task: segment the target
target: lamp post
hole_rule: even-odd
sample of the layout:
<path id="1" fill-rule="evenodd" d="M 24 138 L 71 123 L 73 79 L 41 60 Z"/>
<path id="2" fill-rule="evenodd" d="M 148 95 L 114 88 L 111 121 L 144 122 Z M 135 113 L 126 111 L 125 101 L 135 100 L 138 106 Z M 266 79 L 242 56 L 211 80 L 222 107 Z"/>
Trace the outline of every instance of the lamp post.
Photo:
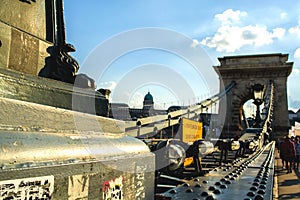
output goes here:
<path id="1" fill-rule="evenodd" d="M 254 102 L 253 102 L 256 106 L 256 111 L 255 122 L 254 127 L 259 128 L 260 126 L 261 121 L 260 110 L 260 106 L 263 102 L 264 88 L 264 86 L 260 84 L 256 84 L 251 88 L 253 88 L 254 98 Z"/>
<path id="2" fill-rule="evenodd" d="M 91 78 L 84 74 L 80 74 L 76 75 L 79 69 L 79 63 L 68 53 L 75 52 L 75 46 L 66 43 L 65 25 L 64 18 L 64 11 L 63 0 L 50 0 L 46 1 L 49 8 L 46 9 L 51 9 L 51 12 L 48 17 L 52 18 L 46 20 L 50 21 L 51 26 L 50 28 L 52 33 L 48 36 L 50 40 L 52 40 L 54 45 L 47 48 L 48 53 L 49 52 L 50 56 L 46 58 L 45 67 L 39 72 L 39 76 L 53 79 L 73 84 L 77 87 L 86 88 L 96 89 L 96 85 L 95 81 Z"/>

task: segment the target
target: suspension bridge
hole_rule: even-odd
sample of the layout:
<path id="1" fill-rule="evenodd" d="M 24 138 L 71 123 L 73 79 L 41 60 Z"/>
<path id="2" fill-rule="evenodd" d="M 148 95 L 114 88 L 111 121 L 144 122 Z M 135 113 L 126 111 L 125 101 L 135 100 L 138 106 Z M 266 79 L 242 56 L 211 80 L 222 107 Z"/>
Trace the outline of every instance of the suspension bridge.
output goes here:
<path id="1" fill-rule="evenodd" d="M 140 118 L 133 121 L 123 121 L 107 117 L 109 104 L 106 90 L 94 91 L 94 81 L 86 75 L 75 75 L 79 66 L 75 59 L 68 54 L 76 49 L 65 42 L 63 0 L 29 1 L 15 1 L 5 0 L 0 10 L 4 14 L 0 16 L 1 35 L 0 101 L 0 199 L 101 199 L 105 200 L 130 199 L 267 199 L 273 198 L 274 157 L 275 141 L 287 135 L 289 126 L 288 116 L 286 83 L 293 66 L 288 60 L 288 54 L 270 54 L 227 56 L 219 59 L 220 65 L 212 67 L 219 76 L 221 90 L 207 99 L 182 109 L 172 110 L 165 114 Z M 218 103 L 217 123 L 221 131 L 219 137 L 203 135 L 203 129 L 198 129 L 202 116 Z M 246 120 L 243 105 L 249 100 L 253 100 L 257 108 L 255 123 L 251 126 Z M 198 131 L 189 133 L 188 137 L 183 137 L 182 124 L 188 120 L 188 127 Z M 172 130 L 172 134 L 162 138 L 161 131 Z M 80 80 L 79 86 L 75 85 L 75 79 Z M 12 13 L 21 13 L 18 17 Z M 210 128 L 217 124 L 211 123 Z"/>

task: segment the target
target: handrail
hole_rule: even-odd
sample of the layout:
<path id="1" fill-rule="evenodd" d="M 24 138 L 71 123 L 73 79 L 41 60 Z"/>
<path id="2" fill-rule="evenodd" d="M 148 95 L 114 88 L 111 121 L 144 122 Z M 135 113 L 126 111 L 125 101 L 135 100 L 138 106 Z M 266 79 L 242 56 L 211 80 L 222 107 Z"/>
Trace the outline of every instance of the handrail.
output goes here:
<path id="1" fill-rule="evenodd" d="M 208 109 L 211 106 L 225 96 L 237 83 L 233 81 L 222 91 L 220 93 L 216 94 L 209 98 L 187 108 L 170 112 L 164 115 L 159 115 L 142 118 L 137 119 L 135 123 L 133 122 L 125 122 L 125 131 L 127 135 L 135 137 L 148 137 L 153 134 L 156 134 L 156 131 L 175 125 L 180 123 L 180 118 L 184 118 L 193 119 L 202 113 L 204 108 Z"/>
<path id="2" fill-rule="evenodd" d="M 268 85 L 267 91 L 266 93 L 264 103 L 265 101 L 265 109 L 267 110 L 267 114 L 265 120 L 264 118 L 262 129 L 262 133 L 269 133 L 271 129 L 272 123 L 271 125 L 272 121 L 271 118 L 273 114 L 273 110 L 274 92 L 274 84 L 272 80 L 271 79 Z"/>

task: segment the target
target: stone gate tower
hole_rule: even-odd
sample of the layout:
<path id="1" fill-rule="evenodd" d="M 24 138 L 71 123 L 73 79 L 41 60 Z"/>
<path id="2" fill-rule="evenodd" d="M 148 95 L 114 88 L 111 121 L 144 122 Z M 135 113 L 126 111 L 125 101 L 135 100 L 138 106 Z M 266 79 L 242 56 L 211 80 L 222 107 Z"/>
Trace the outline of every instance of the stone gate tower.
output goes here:
<path id="1" fill-rule="evenodd" d="M 214 67 L 220 78 L 220 82 L 223 82 L 224 86 L 229 85 L 232 81 L 236 81 L 236 85 L 219 104 L 227 108 L 225 112 L 219 111 L 224 114 L 225 120 L 222 132 L 222 137 L 233 137 L 241 133 L 242 129 L 241 123 L 243 104 L 249 100 L 254 99 L 253 86 L 257 84 L 267 86 L 270 81 L 273 81 L 275 90 L 274 95 L 274 105 L 272 129 L 272 136 L 276 137 L 288 134 L 289 124 L 287 98 L 287 90 L 286 88 L 287 78 L 291 72 L 293 64 L 292 62 L 288 62 L 288 54 L 265 54 L 261 55 L 228 56 L 219 59 L 221 65 Z"/>

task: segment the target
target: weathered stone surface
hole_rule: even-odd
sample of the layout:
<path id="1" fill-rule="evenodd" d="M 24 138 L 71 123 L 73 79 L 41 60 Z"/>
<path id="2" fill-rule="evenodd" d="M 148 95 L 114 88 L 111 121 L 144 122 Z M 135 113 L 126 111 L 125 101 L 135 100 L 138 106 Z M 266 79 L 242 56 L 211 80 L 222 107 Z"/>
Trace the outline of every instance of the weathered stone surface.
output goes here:
<path id="1" fill-rule="evenodd" d="M 4 98 L 0 97 L 0 116 L 2 116 L 0 119 L 0 128 L 7 129 L 19 129 L 30 130 L 35 129 L 42 130 L 65 131 L 96 131 L 111 133 L 120 133 L 124 132 L 124 122 L 119 121 L 108 118 L 87 114 L 53 107 L 47 106 L 11 99 Z"/>
<path id="2" fill-rule="evenodd" d="M 74 85 L 50 79 L 28 75 L 22 74 L 24 73 L 10 71 L 0 68 L 0 97 L 2 97 L 14 99 L 31 102 L 50 106 L 79 111 L 87 113 L 100 115 L 103 116 L 108 116 L 109 103 L 105 96 L 96 91 L 89 89 L 84 89 L 73 87 Z"/>
<path id="3" fill-rule="evenodd" d="M 96 82 L 91 78 L 86 75 L 76 75 L 79 69 L 79 65 L 76 60 L 68 53 L 76 50 L 71 44 L 67 44 L 65 40 L 65 32 L 62 1 L 53 1 L 49 0 L 41 1 L 22 0 L 16 1 L 2 0 L 0 10 L 0 43 L 0 68 L 9 69 L 27 74 L 45 77 L 73 84 L 76 82 L 76 87 L 96 89 Z M 56 7 L 53 3 L 57 4 Z"/>
<path id="4" fill-rule="evenodd" d="M 16 170 L 0 170 L 0 180 L 3 181 L 7 180 L 26 179 L 28 177 L 37 177 L 54 176 L 54 181 L 50 184 L 54 185 L 54 189 L 50 199 L 56 200 L 67 199 L 103 199 L 104 183 L 114 180 L 121 177 L 123 180 L 121 187 L 123 195 L 123 199 L 154 199 L 154 155 L 149 153 L 142 153 L 144 154 L 128 155 L 132 157 L 120 157 L 118 162 L 124 162 L 124 166 L 127 164 L 130 171 L 122 171 L 111 167 L 110 163 L 96 160 L 92 161 L 80 162 L 72 163 L 72 162 L 61 165 L 51 165 L 40 167 L 26 167 Z M 81 188 L 77 189 L 73 184 L 80 183 Z M 137 170 L 137 168 L 141 168 L 143 170 Z M 85 179 L 78 180 L 82 177 Z M 88 190 L 83 191 L 84 188 Z"/>
<path id="5" fill-rule="evenodd" d="M 31 4 L 17 0 L 1 0 L 0 13 L 0 21 L 10 26 L 28 33 L 42 40 L 46 40 L 46 9 L 45 5 L 48 0 L 39 1 L 33 2 Z"/>
<path id="6" fill-rule="evenodd" d="M 36 67 L 38 63 L 38 52 L 39 46 L 38 48 L 39 43 L 37 39 L 14 29 L 12 29 L 11 38 L 12 36 L 11 45 L 11 49 L 9 59 L 9 64 L 8 68 L 11 69 L 29 74 L 36 74 Z"/>
<path id="7" fill-rule="evenodd" d="M 46 57 L 50 56 L 49 55 L 48 51 L 47 53 L 47 49 L 48 49 L 50 45 L 52 45 L 51 43 L 40 40 L 39 39 L 39 43 L 38 58 L 38 62 L 37 67 L 35 73 L 35 75 L 39 75 L 38 74 L 45 65 L 46 63 Z"/>
<path id="8" fill-rule="evenodd" d="M 2 0 L 0 8 L 0 40 L 2 45 L 0 47 L 0 68 L 10 69 L 13 70 L 28 74 L 37 75 L 41 69 L 45 66 L 45 58 L 50 55 L 47 51 L 48 46 L 53 45 L 53 29 L 50 18 L 51 18 L 51 7 L 49 7 L 50 0 L 38 1 Z"/>
<path id="9" fill-rule="evenodd" d="M 51 184 L 52 187 L 49 199 L 102 199 L 103 194 L 108 188 L 104 188 L 105 184 L 116 179 L 121 178 L 119 189 L 123 194 L 123 199 L 153 199 L 154 187 L 154 154 L 150 153 L 149 149 L 141 140 L 118 133 L 113 134 L 109 133 L 89 132 L 75 132 L 71 131 L 63 132 L 54 132 L 36 131 L 32 132 L 20 131 L 9 131 L 1 130 L 0 151 L 1 160 L 0 169 L 0 183 L 2 191 L 1 197 L 12 196 L 15 194 L 8 192 L 11 188 L 7 187 L 7 183 L 13 183 L 17 181 L 29 182 L 28 178 L 33 178 L 34 180 L 47 179 L 51 180 L 47 184 L 31 181 L 30 186 L 41 189 L 38 191 L 44 191 L 44 186 Z M 26 189 L 25 185 L 18 184 L 21 188 Z M 59 110 L 57 114 L 63 114 Z M 17 186 L 16 190 L 21 190 Z M 6 184 L 2 183 L 6 180 Z"/>
<path id="10" fill-rule="evenodd" d="M 11 28 L 5 24 L 0 22 L 0 39 L 1 43 L 0 50 L 0 68 L 7 68 L 8 66 L 9 56 L 10 52 L 11 34 Z"/>
<path id="11" fill-rule="evenodd" d="M 29 34 L 9 26 L 5 24 L 0 22 L 0 39 L 2 44 L 0 48 L 0 68 L 9 69 L 25 73 L 27 74 L 38 75 L 39 71 L 44 67 L 45 63 L 45 59 L 49 54 L 46 49 L 52 44 L 50 43 L 36 38 Z"/>

